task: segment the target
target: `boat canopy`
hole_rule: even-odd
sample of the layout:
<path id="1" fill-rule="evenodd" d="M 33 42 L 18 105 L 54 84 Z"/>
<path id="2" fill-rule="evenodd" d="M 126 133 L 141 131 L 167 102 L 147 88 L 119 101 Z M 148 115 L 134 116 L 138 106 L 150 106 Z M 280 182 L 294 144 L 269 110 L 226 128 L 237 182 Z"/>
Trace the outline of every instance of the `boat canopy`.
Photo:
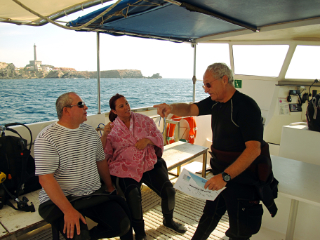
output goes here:
<path id="1" fill-rule="evenodd" d="M 25 25 L 40 26 L 49 22 L 40 16 L 46 17 L 52 20 L 58 19 L 72 13 L 106 2 L 110 1 L 112 0 L 48 0 L 42 1 L 44 0 L 0 0 L 0 22 L 4 22 L 16 24 L 21 25 Z"/>
<path id="2" fill-rule="evenodd" d="M 265 40 L 269 41 L 276 40 L 306 40 L 319 41 L 320 37 L 320 0 L 247 0 L 245 1 L 233 0 L 123 0 L 113 8 L 113 9 L 84 28 L 83 31 L 95 31 L 117 36 L 125 35 L 146 38 L 150 38 L 182 42 L 202 42 L 242 40 Z M 68 23 L 69 26 L 77 27 L 83 25 L 97 16 L 111 6 L 107 6 L 88 14 Z"/>

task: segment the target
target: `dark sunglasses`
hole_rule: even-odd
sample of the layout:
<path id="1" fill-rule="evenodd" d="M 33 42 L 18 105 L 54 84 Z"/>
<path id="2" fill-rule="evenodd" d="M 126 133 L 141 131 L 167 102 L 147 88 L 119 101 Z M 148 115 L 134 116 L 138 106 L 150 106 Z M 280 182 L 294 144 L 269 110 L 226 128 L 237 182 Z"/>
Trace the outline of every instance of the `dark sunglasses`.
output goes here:
<path id="1" fill-rule="evenodd" d="M 210 88 L 212 87 L 210 83 L 206 83 L 202 86 L 205 90 L 205 87 Z"/>
<path id="2" fill-rule="evenodd" d="M 205 87 L 210 88 L 213 86 L 209 83 L 204 83 L 206 84 L 202 85 L 203 89 L 205 89 Z M 210 81 L 212 82 L 218 80 L 218 79 L 214 79 L 216 80 Z M 221 79 L 222 79 L 223 75 L 221 78 L 218 78 Z"/>
<path id="3" fill-rule="evenodd" d="M 85 102 L 79 101 L 81 102 L 76 103 L 78 104 L 72 105 L 67 106 L 65 107 L 69 107 L 78 106 L 80 108 L 84 108 L 85 104 L 86 106 Z"/>

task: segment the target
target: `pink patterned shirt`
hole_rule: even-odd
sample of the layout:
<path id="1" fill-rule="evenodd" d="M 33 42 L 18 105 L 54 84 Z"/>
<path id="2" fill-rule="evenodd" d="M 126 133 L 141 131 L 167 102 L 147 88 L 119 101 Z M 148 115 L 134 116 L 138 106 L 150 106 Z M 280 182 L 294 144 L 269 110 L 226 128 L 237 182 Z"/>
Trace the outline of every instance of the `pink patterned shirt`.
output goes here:
<path id="1" fill-rule="evenodd" d="M 107 141 L 104 150 L 106 158 L 109 163 L 110 174 L 122 178 L 131 178 L 140 183 L 143 173 L 153 169 L 158 157 L 161 157 L 163 152 L 163 137 L 161 133 L 157 128 L 153 120 L 147 116 L 137 113 L 131 112 L 130 126 L 129 130 L 126 126 L 118 117 L 113 122 L 114 126 L 107 137 Z M 144 150 L 140 150 L 135 147 L 137 141 L 144 138 L 147 138 L 152 141 L 154 145 L 148 145 Z"/>

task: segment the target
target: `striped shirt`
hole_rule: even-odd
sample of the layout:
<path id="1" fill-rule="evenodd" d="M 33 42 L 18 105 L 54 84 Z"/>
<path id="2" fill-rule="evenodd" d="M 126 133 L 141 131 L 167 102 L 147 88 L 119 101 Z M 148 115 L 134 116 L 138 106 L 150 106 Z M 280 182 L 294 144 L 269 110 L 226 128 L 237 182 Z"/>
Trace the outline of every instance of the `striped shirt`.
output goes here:
<path id="1" fill-rule="evenodd" d="M 88 195 L 99 189 L 101 185 L 100 181 L 100 177 L 98 173 L 96 161 L 102 161 L 105 157 L 101 141 L 96 131 L 90 125 L 82 124 L 76 129 L 70 129 L 62 126 L 57 123 L 53 123 L 41 131 L 38 135 L 35 141 L 34 152 L 36 168 L 36 175 L 54 174 L 55 178 L 59 184 L 65 196 L 71 195 L 78 196 Z M 43 188 L 39 194 L 40 205 L 50 199 Z"/>

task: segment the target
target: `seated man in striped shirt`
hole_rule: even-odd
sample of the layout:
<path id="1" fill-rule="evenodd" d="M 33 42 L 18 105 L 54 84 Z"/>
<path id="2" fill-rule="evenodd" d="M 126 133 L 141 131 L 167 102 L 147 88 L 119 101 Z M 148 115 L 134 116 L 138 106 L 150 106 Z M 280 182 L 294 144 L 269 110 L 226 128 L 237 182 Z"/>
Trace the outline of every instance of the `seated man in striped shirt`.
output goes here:
<path id="1" fill-rule="evenodd" d="M 72 239 L 89 239 L 108 238 L 119 236 L 123 239 L 133 239 L 131 226 L 126 203 L 122 198 L 113 193 L 115 190 L 112 184 L 101 141 L 94 128 L 84 123 L 87 119 L 87 107 L 80 97 L 75 92 L 70 92 L 62 95 L 57 99 L 56 104 L 57 115 L 59 120 L 42 130 L 36 138 L 34 151 L 35 155 L 36 173 L 42 186 L 39 196 L 40 204 L 39 209 L 39 213 L 46 221 L 50 223 L 63 234 L 65 238 Z M 88 217 L 99 224 L 89 231 L 84 217 Z M 100 176 L 105 183 L 107 192 L 101 187 Z"/>

